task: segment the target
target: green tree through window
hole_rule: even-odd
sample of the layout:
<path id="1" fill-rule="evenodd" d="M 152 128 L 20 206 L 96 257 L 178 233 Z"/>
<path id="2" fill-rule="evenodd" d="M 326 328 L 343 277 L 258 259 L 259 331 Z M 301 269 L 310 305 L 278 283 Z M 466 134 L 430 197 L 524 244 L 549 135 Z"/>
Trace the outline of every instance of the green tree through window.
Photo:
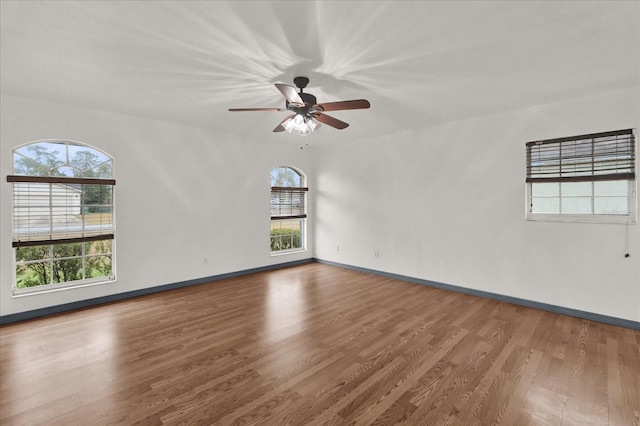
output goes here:
<path id="1" fill-rule="evenodd" d="M 77 142 L 65 141 L 41 141 L 19 147 L 14 150 L 14 175 L 7 177 L 14 187 L 13 231 L 16 265 L 15 289 L 19 292 L 45 286 L 66 286 L 98 281 L 110 281 L 114 279 L 113 263 L 113 190 L 115 183 L 113 179 L 113 159 L 108 155 L 94 148 Z"/>

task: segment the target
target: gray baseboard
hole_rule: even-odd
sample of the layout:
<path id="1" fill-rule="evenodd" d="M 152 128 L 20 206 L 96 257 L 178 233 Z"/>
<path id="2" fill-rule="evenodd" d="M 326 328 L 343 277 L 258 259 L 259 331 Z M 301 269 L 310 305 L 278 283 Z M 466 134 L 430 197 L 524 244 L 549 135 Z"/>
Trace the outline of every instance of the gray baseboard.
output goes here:
<path id="1" fill-rule="evenodd" d="M 574 309 L 545 303 L 488 292 L 447 284 L 391 273 L 353 266 L 325 260 L 314 258 L 314 262 L 350 269 L 371 274 L 432 287 L 490 299 L 541 310 L 570 316 L 602 323 L 636 330 L 640 330 L 640 322 L 614 317 Z"/>
<path id="2" fill-rule="evenodd" d="M 185 287 L 213 282 L 229 278 L 284 268 L 313 262 L 312 258 L 260 267 L 239 271 L 168 284 L 137 290 L 69 303 L 39 309 L 1 316 L 0 317 L 0 325 L 8 324 L 60 313 L 81 309 L 121 300 L 147 295 L 164 291 Z"/>
<path id="3" fill-rule="evenodd" d="M 537 309 L 636 330 L 640 330 L 640 322 L 588 312 L 509 296 L 488 292 L 422 279 L 334 262 L 316 258 L 310 258 L 302 260 L 255 268 L 158 286 L 101 297 L 12 314 L 0 316 L 0 325 L 8 324 L 84 308 L 184 287 L 203 284 L 240 276 L 284 268 L 314 262 L 358 271 L 375 275 L 452 291 Z"/>

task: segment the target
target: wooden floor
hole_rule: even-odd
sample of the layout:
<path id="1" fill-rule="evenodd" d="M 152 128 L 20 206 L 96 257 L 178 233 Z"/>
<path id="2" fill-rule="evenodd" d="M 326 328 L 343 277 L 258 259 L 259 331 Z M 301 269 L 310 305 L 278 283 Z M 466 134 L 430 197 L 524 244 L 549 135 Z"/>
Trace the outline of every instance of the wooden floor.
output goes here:
<path id="1" fill-rule="evenodd" d="M 0 425 L 145 425 L 176 424 L 345 425 L 349 424 L 468 425 L 638 425 L 640 421 L 640 332 L 315 263 L 136 298 L 84 310 L 0 327 Z"/>

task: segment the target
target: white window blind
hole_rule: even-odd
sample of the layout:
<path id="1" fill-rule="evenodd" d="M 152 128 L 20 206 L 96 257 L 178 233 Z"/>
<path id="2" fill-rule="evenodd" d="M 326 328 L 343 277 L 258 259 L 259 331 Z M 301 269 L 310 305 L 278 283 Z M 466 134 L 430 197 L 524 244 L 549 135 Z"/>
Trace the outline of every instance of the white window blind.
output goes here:
<path id="1" fill-rule="evenodd" d="M 111 179 L 63 177 L 57 176 L 33 176 L 9 175 L 6 180 L 13 184 L 13 248 L 51 244 L 60 244 L 113 239 L 113 187 L 116 181 Z"/>
<path id="2" fill-rule="evenodd" d="M 622 130 L 531 142 L 527 142 L 527 183 L 546 182 L 588 182 L 612 180 L 635 180 L 635 139 L 632 129 Z"/>
<path id="3" fill-rule="evenodd" d="M 308 187 L 271 187 L 271 219 L 276 220 L 304 218 L 307 218 L 306 197 L 308 191 Z"/>

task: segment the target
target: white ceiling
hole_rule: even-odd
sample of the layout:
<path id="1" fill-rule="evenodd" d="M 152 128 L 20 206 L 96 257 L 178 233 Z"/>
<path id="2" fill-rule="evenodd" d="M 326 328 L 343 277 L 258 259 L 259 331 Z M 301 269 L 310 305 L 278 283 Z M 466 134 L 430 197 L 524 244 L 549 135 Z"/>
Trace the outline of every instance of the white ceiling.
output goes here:
<path id="1" fill-rule="evenodd" d="M 1 1 L 0 65 L 2 92 L 107 110 L 166 121 L 252 135 L 259 141 L 267 138 L 297 140 L 300 136 L 271 132 L 286 112 L 227 112 L 229 107 L 281 107 L 285 102 L 273 83 L 290 83 L 297 74 L 311 78 L 307 91 L 317 96 L 319 102 L 366 98 L 373 104 L 370 110 L 332 112 L 333 116 L 352 124 L 342 131 L 325 126 L 306 139 L 310 143 L 326 143 L 372 137 L 623 88 L 640 87 L 640 1 L 437 2 L 433 1 L 165 1 Z"/>

